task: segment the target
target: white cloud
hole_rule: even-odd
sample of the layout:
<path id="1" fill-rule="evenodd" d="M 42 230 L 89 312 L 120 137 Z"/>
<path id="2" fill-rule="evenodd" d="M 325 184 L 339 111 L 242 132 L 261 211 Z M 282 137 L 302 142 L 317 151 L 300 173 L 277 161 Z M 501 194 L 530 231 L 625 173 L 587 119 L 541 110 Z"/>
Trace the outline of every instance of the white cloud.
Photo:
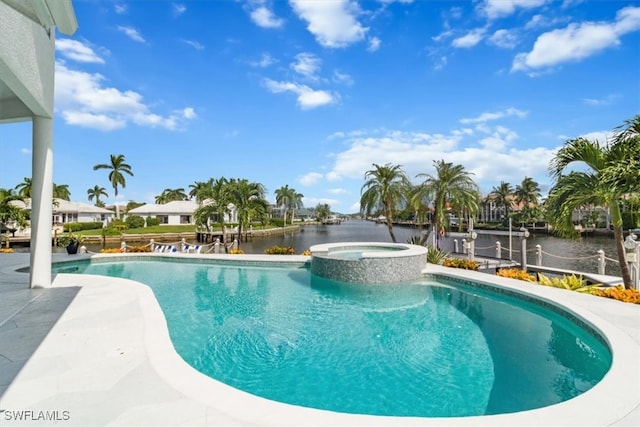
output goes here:
<path id="1" fill-rule="evenodd" d="M 317 73 L 320 68 L 321 60 L 313 54 L 309 53 L 300 53 L 295 56 L 296 61 L 291 63 L 290 66 L 295 72 L 311 80 L 318 80 Z"/>
<path id="2" fill-rule="evenodd" d="M 594 131 L 580 135 L 580 137 L 590 140 L 596 140 L 602 143 L 606 142 L 611 141 L 614 135 L 612 131 Z M 563 141 L 569 139 L 571 138 L 563 138 Z"/>
<path id="3" fill-rule="evenodd" d="M 62 114 L 64 119 L 67 124 L 96 129 L 104 131 L 110 131 L 123 128 L 127 125 L 125 120 L 110 117 L 104 114 L 95 114 L 87 112 L 75 111 L 63 111 Z"/>
<path id="4" fill-rule="evenodd" d="M 478 28 L 470 31 L 465 35 L 454 39 L 452 42 L 452 46 L 458 48 L 467 48 L 472 47 L 476 45 L 483 39 L 486 29 L 484 28 Z"/>
<path id="5" fill-rule="evenodd" d="M 125 4 L 119 3 L 121 4 L 116 4 L 114 5 L 114 9 L 117 14 L 124 14 L 127 12 L 128 8 L 126 4 Z"/>
<path id="6" fill-rule="evenodd" d="M 346 140 L 348 148 L 342 152 L 336 154 L 333 168 L 325 175 L 331 181 L 351 179 L 361 181 L 365 172 L 371 169 L 373 163 L 380 163 L 380 158 L 392 164 L 401 165 L 409 178 L 415 183 L 420 182 L 421 178 L 415 178 L 418 173 L 434 173 L 433 161 L 441 159 L 463 165 L 465 169 L 475 174 L 473 178 L 480 186 L 488 191 L 501 180 L 519 182 L 525 176 L 547 176 L 547 168 L 555 150 L 544 148 L 532 148 L 522 149 L 509 146 L 509 142 L 514 140 L 517 136 L 512 130 L 502 127 L 496 127 L 490 136 L 473 141 L 471 136 L 463 136 L 461 132 L 452 131 L 448 135 L 390 131 L 386 135 L 360 137 Z M 463 137 L 466 142 L 462 144 Z"/>
<path id="7" fill-rule="evenodd" d="M 497 120 L 506 117 L 510 117 L 515 116 L 521 118 L 526 117 L 527 112 L 511 107 L 503 111 L 491 112 L 487 112 L 483 113 L 477 117 L 473 118 L 464 118 L 460 120 L 460 123 L 465 124 L 482 124 L 491 121 Z"/>
<path id="8" fill-rule="evenodd" d="M 341 48 L 363 40 L 369 28 L 364 27 L 357 21 L 356 16 L 360 13 L 356 2 L 349 0 L 317 1 L 299 0 L 289 0 L 294 12 L 302 19 L 308 23 L 307 30 L 314 35 L 318 43 L 325 47 L 334 48 Z"/>
<path id="9" fill-rule="evenodd" d="M 512 49 L 516 46 L 518 39 L 516 32 L 512 30 L 501 29 L 494 32 L 492 36 L 488 38 L 489 43 L 505 49 Z"/>
<path id="10" fill-rule="evenodd" d="M 189 107 L 182 109 L 182 116 L 185 118 L 190 120 L 196 118 L 197 116 L 193 108 Z"/>
<path id="11" fill-rule="evenodd" d="M 367 49 L 367 51 L 371 52 L 375 52 L 379 49 L 381 44 L 381 40 L 377 37 L 372 37 L 370 38 L 369 39 L 369 43 Z"/>
<path id="12" fill-rule="evenodd" d="M 349 191 L 343 188 L 333 188 L 335 189 L 330 189 L 327 191 L 331 194 L 341 195 L 344 194 L 349 194 Z"/>
<path id="13" fill-rule="evenodd" d="M 339 83 L 345 84 L 349 86 L 351 86 L 354 82 L 352 76 L 346 73 L 342 73 L 337 70 L 334 70 L 333 77 L 333 81 Z"/>
<path id="14" fill-rule="evenodd" d="M 22 154 L 26 154 L 30 155 L 32 152 L 32 150 L 28 148 L 21 148 L 20 151 Z"/>
<path id="15" fill-rule="evenodd" d="M 254 9 L 250 12 L 250 16 L 253 22 L 257 25 L 263 28 L 281 28 L 284 24 L 284 20 L 275 16 L 273 12 L 264 5 L 260 5 Z"/>
<path id="16" fill-rule="evenodd" d="M 64 57 L 78 62 L 91 63 L 98 63 L 103 64 L 106 62 L 99 56 L 88 46 L 79 41 L 65 38 L 60 38 L 56 40 L 55 45 L 56 50 Z"/>
<path id="17" fill-rule="evenodd" d="M 197 41 L 193 40 L 182 39 L 182 42 L 188 45 L 197 50 L 203 50 L 205 49 L 204 45 L 203 45 Z"/>
<path id="18" fill-rule="evenodd" d="M 121 32 L 126 35 L 131 39 L 137 42 L 143 43 L 147 42 L 146 41 L 142 35 L 140 34 L 138 30 L 132 27 L 120 26 L 116 28 Z"/>
<path id="19" fill-rule="evenodd" d="M 307 186 L 311 186 L 316 184 L 322 180 L 323 176 L 321 173 L 314 172 L 310 172 L 299 179 L 299 181 L 302 185 Z"/>
<path id="20" fill-rule="evenodd" d="M 517 54 L 513 62 L 511 71 L 534 71 L 555 66 L 562 63 L 572 61 L 576 62 L 593 55 L 603 50 L 616 46 L 620 44 L 619 37 L 627 33 L 636 31 L 640 29 L 640 7 L 627 7 L 618 11 L 615 22 L 593 22 L 573 23 L 564 28 L 551 31 L 543 34 L 538 37 L 531 52 Z"/>
<path id="21" fill-rule="evenodd" d="M 60 113 L 65 121 L 69 124 L 93 128 L 106 131 L 123 128 L 130 122 L 142 126 L 159 127 L 171 130 L 178 130 L 183 123 L 196 117 L 195 111 L 190 107 L 175 111 L 168 115 L 161 115 L 151 112 L 144 102 L 141 94 L 130 90 L 122 91 L 116 88 L 105 86 L 105 77 L 97 73 L 92 74 L 83 71 L 70 69 L 65 63 L 57 60 L 55 69 L 56 112 Z"/>
<path id="22" fill-rule="evenodd" d="M 263 83 L 266 88 L 273 93 L 291 92 L 298 95 L 297 102 L 301 109 L 310 109 L 334 103 L 338 100 L 338 95 L 322 90 L 315 90 L 305 85 L 291 82 L 279 82 L 269 79 L 264 79 Z"/>
<path id="23" fill-rule="evenodd" d="M 183 4 L 176 3 L 172 3 L 172 6 L 173 14 L 176 16 L 182 15 L 187 9 L 185 5 Z"/>
<path id="24" fill-rule="evenodd" d="M 254 67 L 265 68 L 277 62 L 277 60 L 267 53 L 263 53 L 260 59 L 261 60 L 249 62 L 251 63 L 249 64 Z"/>
<path id="25" fill-rule="evenodd" d="M 552 0 L 484 0 L 482 7 L 488 18 L 492 19 L 509 16 L 515 12 L 517 8 L 529 9 L 539 7 L 551 1 Z"/>
<path id="26" fill-rule="evenodd" d="M 620 98 L 620 94 L 612 94 L 600 99 L 590 98 L 584 98 L 583 101 L 586 105 L 598 107 L 611 105 L 616 99 Z"/>

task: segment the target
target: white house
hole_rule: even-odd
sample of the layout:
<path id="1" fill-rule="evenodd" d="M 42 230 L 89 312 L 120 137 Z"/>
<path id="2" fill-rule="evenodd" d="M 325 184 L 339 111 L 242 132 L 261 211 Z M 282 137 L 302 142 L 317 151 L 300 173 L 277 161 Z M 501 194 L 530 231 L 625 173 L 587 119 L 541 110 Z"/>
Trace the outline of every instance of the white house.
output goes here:
<path id="1" fill-rule="evenodd" d="M 33 202 L 31 220 L 30 287 L 50 287 L 52 252 L 50 232 L 51 228 L 53 185 L 53 121 L 55 53 L 55 29 L 66 35 L 74 34 L 78 26 L 71 0 L 0 0 L 0 124 L 9 122 L 32 121 L 32 186 Z"/>
<path id="2" fill-rule="evenodd" d="M 200 205 L 193 201 L 173 201 L 165 204 L 148 204 L 129 210 L 126 215 L 137 215 L 144 218 L 155 217 L 160 219 L 160 225 L 176 225 L 195 224 L 194 213 Z M 224 220 L 225 222 L 230 223 L 237 222 L 237 213 L 234 205 L 230 204 L 228 207 L 229 211 Z"/>
<path id="3" fill-rule="evenodd" d="M 54 199 L 52 206 L 52 226 L 60 225 L 73 222 L 100 222 L 105 226 L 115 217 L 115 213 L 108 209 L 80 202 L 73 202 L 61 199 Z M 18 200 L 9 202 L 22 209 L 31 210 L 31 199 L 27 199 L 23 202 Z"/>

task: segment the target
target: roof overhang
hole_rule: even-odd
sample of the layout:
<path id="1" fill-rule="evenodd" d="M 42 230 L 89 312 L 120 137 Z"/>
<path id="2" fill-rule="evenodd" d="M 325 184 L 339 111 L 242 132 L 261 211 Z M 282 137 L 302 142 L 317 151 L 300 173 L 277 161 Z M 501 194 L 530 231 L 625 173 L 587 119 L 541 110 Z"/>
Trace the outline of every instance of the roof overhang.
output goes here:
<path id="1" fill-rule="evenodd" d="M 71 0 L 0 0 L 22 14 L 48 30 L 56 26 L 60 32 L 66 35 L 70 35 L 74 34 L 78 27 L 77 20 Z"/>

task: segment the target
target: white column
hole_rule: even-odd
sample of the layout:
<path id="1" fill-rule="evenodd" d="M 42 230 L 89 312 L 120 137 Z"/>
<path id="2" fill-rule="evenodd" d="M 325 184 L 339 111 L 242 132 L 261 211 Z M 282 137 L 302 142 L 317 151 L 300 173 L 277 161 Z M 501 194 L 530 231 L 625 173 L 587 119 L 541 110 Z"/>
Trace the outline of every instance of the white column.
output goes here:
<path id="1" fill-rule="evenodd" d="M 53 119 L 34 115 L 33 120 L 32 155 L 32 193 L 30 263 L 31 267 L 30 280 L 30 287 L 51 287 L 52 237 L 52 208 L 53 186 Z"/>

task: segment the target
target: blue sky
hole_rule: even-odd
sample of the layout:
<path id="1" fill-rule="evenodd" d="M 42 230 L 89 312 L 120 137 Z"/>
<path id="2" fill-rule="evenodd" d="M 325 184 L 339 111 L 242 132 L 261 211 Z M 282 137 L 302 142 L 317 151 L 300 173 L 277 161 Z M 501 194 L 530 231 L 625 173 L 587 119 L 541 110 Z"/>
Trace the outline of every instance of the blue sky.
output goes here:
<path id="1" fill-rule="evenodd" d="M 72 200 L 87 202 L 87 189 L 101 184 L 115 201 L 105 170 L 92 171 L 95 164 L 108 162 L 110 154 L 124 154 L 135 174 L 120 191 L 117 202 L 150 202 L 166 188 L 183 188 L 211 177 L 244 178 L 266 185 L 269 201 L 275 201 L 274 191 L 287 184 L 303 194 L 305 207 L 327 202 L 335 212 L 357 212 L 365 172 L 376 164 L 400 164 L 416 184 L 418 173 L 433 173 L 434 159 L 465 165 L 486 195 L 503 180 L 518 185 L 526 175 L 536 179 L 545 193 L 551 183 L 547 171 L 549 160 L 566 139 L 581 136 L 606 141 L 612 129 L 640 112 L 640 1 L 520 0 L 435 1 L 419 0 L 344 0 L 74 1 L 74 5 L 80 29 L 71 38 L 58 34 L 54 136 L 54 183 L 69 185 Z M 31 173 L 31 124 L 25 122 L 0 126 L 0 187 L 13 188 Z"/>

